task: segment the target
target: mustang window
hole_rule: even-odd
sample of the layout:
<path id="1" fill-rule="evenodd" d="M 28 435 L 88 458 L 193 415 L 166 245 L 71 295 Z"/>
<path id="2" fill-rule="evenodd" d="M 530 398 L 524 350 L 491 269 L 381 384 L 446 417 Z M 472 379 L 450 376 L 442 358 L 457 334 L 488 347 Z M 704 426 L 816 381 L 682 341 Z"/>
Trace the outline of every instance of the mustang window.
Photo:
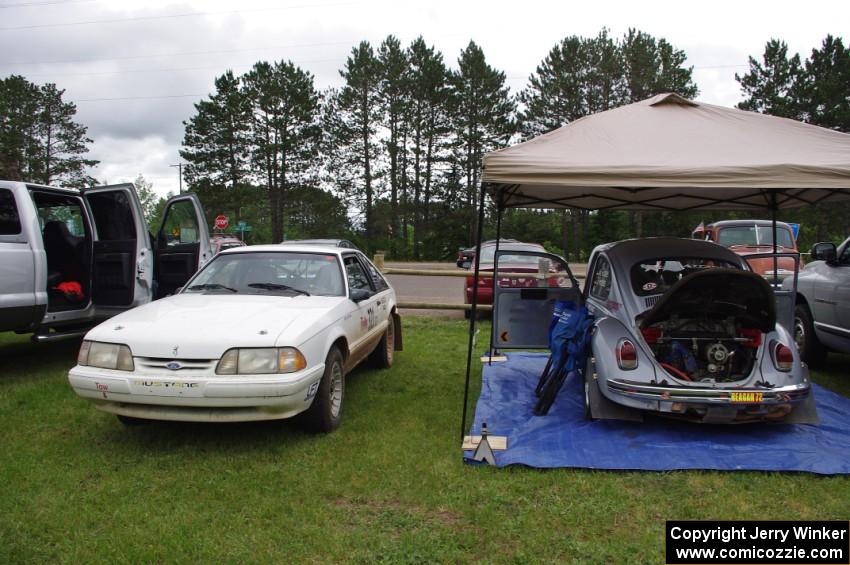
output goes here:
<path id="1" fill-rule="evenodd" d="M 289 295 L 306 293 L 310 295 L 329 296 L 345 296 L 342 275 L 336 255 L 313 253 L 276 252 L 248 252 L 244 253 L 219 254 L 187 286 L 185 292 L 257 294 L 263 295 L 274 294 Z"/>
<path id="2" fill-rule="evenodd" d="M 372 290 L 366 274 L 363 269 L 359 261 L 353 256 L 345 257 L 345 266 L 348 284 L 351 289 L 361 289 Z"/>
<path id="3" fill-rule="evenodd" d="M 631 269 L 630 274 L 632 288 L 636 295 L 643 296 L 662 294 L 681 279 L 690 274 L 710 268 L 724 268 L 739 269 L 741 268 L 725 261 L 715 259 L 675 257 L 644 260 L 635 264 Z"/>

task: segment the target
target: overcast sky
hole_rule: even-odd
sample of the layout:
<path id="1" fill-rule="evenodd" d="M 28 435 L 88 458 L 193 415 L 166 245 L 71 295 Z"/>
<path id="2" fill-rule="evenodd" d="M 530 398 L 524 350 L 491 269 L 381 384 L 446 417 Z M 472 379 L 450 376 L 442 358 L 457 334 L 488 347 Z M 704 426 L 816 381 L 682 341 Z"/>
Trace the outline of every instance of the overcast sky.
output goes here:
<path id="1" fill-rule="evenodd" d="M 339 72 L 352 46 L 365 38 L 377 46 L 386 35 L 395 34 L 405 45 L 420 34 L 442 52 L 448 64 L 454 67 L 460 50 L 472 39 L 482 46 L 489 63 L 507 74 L 511 90 L 519 92 L 539 62 L 558 41 L 568 35 L 594 36 L 605 26 L 618 38 L 631 26 L 667 40 L 687 53 L 702 101 L 731 106 L 741 99 L 734 75 L 746 71 L 748 55 L 761 56 L 765 42 L 773 37 L 785 40 L 791 50 L 806 58 L 828 33 L 850 39 L 850 1 L 835 1 L 635 2 L 513 1 L 295 0 L 187 0 L 176 2 L 153 0 L 0 0 L 0 75 L 19 74 L 36 83 L 53 82 L 67 91 L 64 99 L 78 103 L 78 121 L 88 126 L 93 142 L 91 156 L 102 161 L 91 173 L 97 178 L 112 183 L 132 180 L 140 173 L 153 183 L 157 193 L 176 192 L 178 152 L 183 134 L 183 122 L 193 114 L 193 103 L 209 94 L 214 78 L 229 68 L 241 74 L 258 60 L 289 59 L 314 74 L 318 89 L 340 85 Z"/>

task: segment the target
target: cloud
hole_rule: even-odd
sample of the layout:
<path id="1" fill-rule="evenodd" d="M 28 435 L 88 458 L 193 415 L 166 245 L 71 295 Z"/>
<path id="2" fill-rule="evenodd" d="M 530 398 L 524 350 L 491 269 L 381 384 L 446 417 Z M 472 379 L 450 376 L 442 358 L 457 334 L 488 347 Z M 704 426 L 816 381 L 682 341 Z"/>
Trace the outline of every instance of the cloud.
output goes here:
<path id="1" fill-rule="evenodd" d="M 78 107 L 78 117 L 95 140 L 91 153 L 103 162 L 92 174 L 111 181 L 130 180 L 142 172 L 160 193 L 177 190 L 177 173 L 168 166 L 176 162 L 183 135 L 183 121 L 193 116 L 193 104 L 212 90 L 214 78 L 230 68 L 241 74 L 257 60 L 289 59 L 314 74 L 319 89 L 342 84 L 338 72 L 354 45 L 363 38 L 377 44 L 390 33 L 406 44 L 420 34 L 443 53 L 447 65 L 455 66 L 460 51 L 473 38 L 483 49 L 491 65 L 506 72 L 514 92 L 524 87 L 528 76 L 556 42 L 570 34 L 593 36 L 604 26 L 619 37 L 631 26 L 665 38 L 688 54 L 704 102 L 732 105 L 741 98 L 733 73 L 746 70 L 746 56 L 759 54 L 768 38 L 781 37 L 806 57 L 828 32 L 849 38 L 850 4 L 811 1 L 803 12 L 797 3 L 786 0 L 773 3 L 768 11 L 758 3 L 735 2 L 733 12 L 722 3 L 708 9 L 681 2 L 648 4 L 614 0 L 594 6 L 558 1 L 519 4 L 505 0 L 479 1 L 435 0 L 415 3 L 396 0 L 241 0 L 237 4 L 227 0 L 137 0 L 93 1 L 0 9 L 0 28 L 75 24 L 0 32 L 0 75 L 19 73 L 38 83 L 55 82 Z M 136 18 L 121 22 L 85 24 L 79 22 Z M 194 12 L 205 13 L 197 17 L 166 17 Z"/>

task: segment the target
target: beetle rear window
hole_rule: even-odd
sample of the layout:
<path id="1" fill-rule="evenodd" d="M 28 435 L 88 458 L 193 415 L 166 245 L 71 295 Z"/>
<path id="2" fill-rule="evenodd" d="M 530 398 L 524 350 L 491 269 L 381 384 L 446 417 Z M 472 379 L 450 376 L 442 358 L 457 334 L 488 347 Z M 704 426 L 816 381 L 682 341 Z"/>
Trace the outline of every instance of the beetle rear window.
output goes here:
<path id="1" fill-rule="evenodd" d="M 740 269 L 740 267 L 728 262 L 715 259 L 675 257 L 644 260 L 633 265 L 630 271 L 630 277 L 633 290 L 636 295 L 643 296 L 662 294 L 677 282 L 690 274 L 712 268 L 723 268 Z"/>

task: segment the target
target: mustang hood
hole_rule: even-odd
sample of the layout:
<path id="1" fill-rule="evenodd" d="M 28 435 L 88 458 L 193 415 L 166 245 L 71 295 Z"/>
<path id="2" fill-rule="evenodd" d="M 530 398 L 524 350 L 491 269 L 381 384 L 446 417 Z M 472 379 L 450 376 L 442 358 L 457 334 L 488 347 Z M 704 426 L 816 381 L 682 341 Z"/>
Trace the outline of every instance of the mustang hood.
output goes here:
<path id="1" fill-rule="evenodd" d="M 653 308 L 640 316 L 638 321 L 641 329 L 662 322 L 672 317 L 683 318 L 700 318 L 710 313 L 714 316 L 733 317 L 747 327 L 756 328 L 766 332 L 774 330 L 776 322 L 775 299 L 769 284 L 760 276 L 751 272 L 733 269 L 712 268 L 685 277 L 670 288 Z"/>
<path id="2" fill-rule="evenodd" d="M 196 294 L 192 293 L 165 298 L 121 314 L 103 323 L 88 333 L 86 339 L 128 344 L 135 356 L 205 359 L 218 358 L 227 348 L 240 346 L 265 347 L 299 344 L 305 330 L 318 319 L 333 315 L 331 311 L 346 299 L 342 297 L 311 297 L 301 296 Z M 176 346 L 179 353 L 173 353 Z"/>

